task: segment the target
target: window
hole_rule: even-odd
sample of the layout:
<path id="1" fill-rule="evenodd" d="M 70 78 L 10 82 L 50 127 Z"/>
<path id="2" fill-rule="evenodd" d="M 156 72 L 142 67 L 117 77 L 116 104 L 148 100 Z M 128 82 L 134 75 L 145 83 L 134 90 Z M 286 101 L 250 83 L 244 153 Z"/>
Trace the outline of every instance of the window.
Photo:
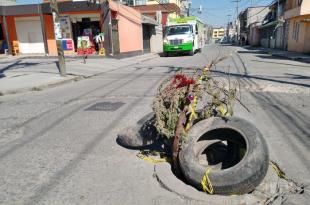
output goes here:
<path id="1" fill-rule="evenodd" d="M 146 0 L 136 0 L 135 5 L 146 5 Z"/>
<path id="2" fill-rule="evenodd" d="M 188 34 L 192 33 L 192 29 L 190 25 L 184 25 L 180 26 L 178 25 L 176 26 L 170 26 L 169 25 L 167 34 L 168 36 L 172 35 L 187 34 Z"/>
<path id="3" fill-rule="evenodd" d="M 303 1 L 304 0 L 295 0 L 294 3 L 294 7 L 296 7 L 301 6 L 301 5 Z"/>
<path id="4" fill-rule="evenodd" d="M 297 41 L 298 41 L 300 27 L 300 23 L 298 22 L 294 22 L 293 29 L 292 38 Z"/>

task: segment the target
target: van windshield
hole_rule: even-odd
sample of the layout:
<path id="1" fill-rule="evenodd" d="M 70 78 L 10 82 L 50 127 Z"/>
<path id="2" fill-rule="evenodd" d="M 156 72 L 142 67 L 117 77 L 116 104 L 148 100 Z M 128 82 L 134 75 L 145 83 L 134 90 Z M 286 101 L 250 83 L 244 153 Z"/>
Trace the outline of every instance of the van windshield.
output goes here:
<path id="1" fill-rule="evenodd" d="M 174 26 L 169 26 L 167 32 L 167 36 L 173 35 L 186 34 L 190 34 L 191 32 L 191 26 L 189 25 L 178 25 Z"/>

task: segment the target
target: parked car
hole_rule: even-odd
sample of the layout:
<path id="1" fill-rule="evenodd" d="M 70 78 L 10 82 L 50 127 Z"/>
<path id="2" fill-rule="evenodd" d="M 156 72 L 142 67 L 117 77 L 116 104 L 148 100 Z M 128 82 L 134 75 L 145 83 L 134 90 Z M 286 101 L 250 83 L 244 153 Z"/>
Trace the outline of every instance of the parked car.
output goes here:
<path id="1" fill-rule="evenodd" d="M 229 43 L 229 38 L 226 36 L 222 37 L 222 39 L 220 40 L 220 44 L 225 44 Z"/>

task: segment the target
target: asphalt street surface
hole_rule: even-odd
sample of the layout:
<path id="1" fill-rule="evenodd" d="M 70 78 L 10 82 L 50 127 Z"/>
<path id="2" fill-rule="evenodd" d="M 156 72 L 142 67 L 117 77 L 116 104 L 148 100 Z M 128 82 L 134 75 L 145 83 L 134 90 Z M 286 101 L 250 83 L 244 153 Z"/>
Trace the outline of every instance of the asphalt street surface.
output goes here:
<path id="1" fill-rule="evenodd" d="M 213 60 L 228 55 L 229 58 L 216 65 L 212 70 L 212 76 L 216 78 L 230 77 L 239 83 L 241 91 L 241 101 L 251 111 L 249 112 L 237 102 L 234 115 L 245 118 L 254 123 L 263 134 L 268 144 L 271 159 L 277 162 L 288 177 L 306 186 L 310 185 L 310 72 L 310 64 L 272 57 L 255 50 L 225 45 L 212 45 L 205 46 L 202 52 L 192 56 L 159 57 L 132 65 L 110 70 L 94 77 L 44 90 L 0 97 L 0 204 L 200 204 L 165 190 L 153 176 L 154 166 L 136 157 L 138 151 L 126 149 L 116 143 L 117 134 L 119 130 L 136 122 L 151 111 L 152 99 L 160 82 L 176 72 L 191 72 L 208 64 Z M 307 193 L 295 200 L 296 204 L 306 204 L 310 197 Z M 96 63 L 99 69 L 105 60 L 93 60 L 92 67 Z"/>

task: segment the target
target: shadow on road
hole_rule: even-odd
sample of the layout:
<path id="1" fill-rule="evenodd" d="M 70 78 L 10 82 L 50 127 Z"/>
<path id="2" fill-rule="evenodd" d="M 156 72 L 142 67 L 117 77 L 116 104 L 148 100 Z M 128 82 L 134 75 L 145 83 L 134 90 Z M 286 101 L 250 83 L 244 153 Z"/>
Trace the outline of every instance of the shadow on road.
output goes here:
<path id="1" fill-rule="evenodd" d="M 269 61 L 255 60 L 250 60 L 254 62 L 268 63 L 272 64 L 285 65 L 297 67 L 301 67 L 310 68 L 310 65 L 306 66 L 304 65 L 300 65 L 285 63 L 273 62 Z"/>
<path id="2" fill-rule="evenodd" d="M 300 86 L 310 88 L 310 84 L 300 83 L 292 82 L 281 80 L 279 80 L 271 78 L 259 76 L 253 76 L 244 74 L 234 73 L 227 73 L 223 71 L 215 70 L 210 71 L 213 73 L 223 74 L 224 75 L 228 75 L 240 78 L 249 79 L 254 79 L 267 81 L 279 83 L 283 84 L 287 84 Z M 293 78 L 291 79 L 295 79 L 297 78 Z M 307 77 L 306 79 L 308 79 Z"/>

